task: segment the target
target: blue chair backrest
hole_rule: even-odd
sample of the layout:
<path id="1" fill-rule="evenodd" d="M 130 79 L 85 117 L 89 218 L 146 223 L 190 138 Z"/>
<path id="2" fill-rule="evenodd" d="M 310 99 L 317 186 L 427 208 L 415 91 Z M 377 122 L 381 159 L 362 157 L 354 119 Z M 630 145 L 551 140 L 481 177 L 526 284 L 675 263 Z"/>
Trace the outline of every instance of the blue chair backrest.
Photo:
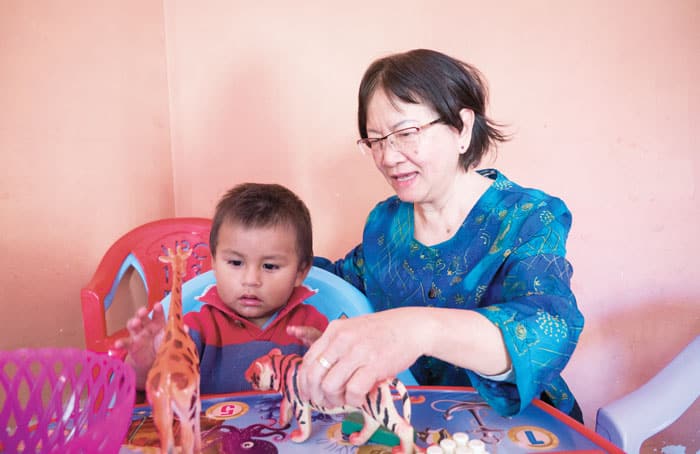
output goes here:
<path id="1" fill-rule="evenodd" d="M 308 287 L 318 292 L 314 295 L 308 298 L 305 302 L 312 305 L 330 321 L 341 318 L 348 318 L 374 312 L 372 307 L 365 295 L 349 283 L 337 276 L 320 268 L 312 267 L 304 283 Z M 182 289 L 183 301 L 183 314 L 192 311 L 198 311 L 204 303 L 195 299 L 204 293 L 208 286 L 215 285 L 214 271 L 207 271 L 185 282 Z M 409 370 L 399 373 L 398 378 L 406 385 L 417 385 L 417 382 Z M 170 303 L 170 294 L 161 301 L 167 315 Z"/>

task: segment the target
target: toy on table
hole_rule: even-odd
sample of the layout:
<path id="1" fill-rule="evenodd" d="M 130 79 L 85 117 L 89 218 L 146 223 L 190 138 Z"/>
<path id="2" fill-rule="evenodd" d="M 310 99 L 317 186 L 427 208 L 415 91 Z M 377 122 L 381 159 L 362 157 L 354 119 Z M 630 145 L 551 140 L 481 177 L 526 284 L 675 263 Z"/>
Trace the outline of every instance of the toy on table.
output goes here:
<path id="1" fill-rule="evenodd" d="M 163 340 L 157 351 L 155 361 L 148 373 L 145 386 L 148 401 L 152 408 L 153 419 L 159 434 L 162 453 L 170 452 L 174 449 L 173 416 L 177 415 L 180 422 L 180 442 L 183 453 L 200 452 L 201 448 L 200 417 L 201 410 L 199 360 L 197 351 L 193 342 L 185 330 L 182 313 L 182 282 L 186 272 L 187 260 L 191 251 L 184 251 L 178 244 L 175 254 L 168 248 L 168 255 L 159 257 L 162 262 L 170 263 L 173 273 L 173 280 L 170 306 Z"/>
<path id="2" fill-rule="evenodd" d="M 383 424 L 400 438 L 400 447 L 395 447 L 393 453 L 410 454 L 414 452 L 414 430 L 410 423 L 411 403 L 405 387 L 398 379 L 388 380 L 378 385 L 367 396 L 366 403 L 361 408 L 342 406 L 344 407 L 328 408 L 320 407 L 312 402 L 301 400 L 297 393 L 298 388 L 297 375 L 302 359 L 298 354 L 284 355 L 276 348 L 255 360 L 246 371 L 245 378 L 255 389 L 263 391 L 273 390 L 282 394 L 279 425 L 285 426 L 289 423 L 293 412 L 297 420 L 298 428 L 291 433 L 291 441 L 302 442 L 308 439 L 311 433 L 311 409 L 327 414 L 334 414 L 360 411 L 364 418 L 364 424 L 361 430 L 349 436 L 349 440 L 354 446 L 366 443 L 375 431 Z M 403 418 L 399 415 L 394 405 L 390 387 L 396 388 L 403 403 Z"/>
<path id="3" fill-rule="evenodd" d="M 470 440 L 468 435 L 463 432 L 455 432 L 452 436 L 453 437 L 440 440 L 439 444 L 433 444 L 428 447 L 426 454 L 489 454 L 486 450 L 484 442 L 476 439 Z"/>

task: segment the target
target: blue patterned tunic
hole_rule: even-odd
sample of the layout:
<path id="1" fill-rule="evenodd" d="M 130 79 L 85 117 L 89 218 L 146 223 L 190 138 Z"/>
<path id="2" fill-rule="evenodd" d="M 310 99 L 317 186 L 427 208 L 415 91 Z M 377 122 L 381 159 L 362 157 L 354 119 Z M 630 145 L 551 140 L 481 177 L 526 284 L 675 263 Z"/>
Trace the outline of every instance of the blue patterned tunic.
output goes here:
<path id="1" fill-rule="evenodd" d="M 572 267 L 565 258 L 565 244 L 571 224 L 571 215 L 563 201 L 538 190 L 520 187 L 495 170 L 487 169 L 478 172 L 494 181 L 472 209 L 455 235 L 445 242 L 428 247 L 414 240 L 413 204 L 401 202 L 395 195 L 378 204 L 370 214 L 365 226 L 362 242 L 344 258 L 334 263 L 318 257 L 315 264 L 339 275 L 364 292 L 377 311 L 410 306 L 472 309 L 485 316 L 501 330 L 513 365 L 512 379 L 496 381 L 431 357 L 420 357 L 410 369 L 422 385 L 472 385 L 499 414 L 512 415 L 526 407 L 533 398 L 542 396 L 566 414 L 573 409 L 574 399 L 560 374 L 574 350 L 584 322 L 570 287 Z"/>

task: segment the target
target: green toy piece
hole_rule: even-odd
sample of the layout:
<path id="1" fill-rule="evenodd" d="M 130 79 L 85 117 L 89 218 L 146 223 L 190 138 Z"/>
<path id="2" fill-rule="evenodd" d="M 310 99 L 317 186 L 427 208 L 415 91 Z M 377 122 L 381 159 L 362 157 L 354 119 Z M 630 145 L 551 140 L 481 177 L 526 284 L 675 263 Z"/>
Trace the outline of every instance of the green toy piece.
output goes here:
<path id="1" fill-rule="evenodd" d="M 373 435 L 369 438 L 368 442 L 375 443 L 391 447 L 400 445 L 400 441 L 399 437 L 384 426 L 380 426 Z M 341 428 L 343 434 L 346 436 L 361 430 L 364 424 L 364 419 L 362 413 L 358 412 L 352 412 L 345 415 Z"/>

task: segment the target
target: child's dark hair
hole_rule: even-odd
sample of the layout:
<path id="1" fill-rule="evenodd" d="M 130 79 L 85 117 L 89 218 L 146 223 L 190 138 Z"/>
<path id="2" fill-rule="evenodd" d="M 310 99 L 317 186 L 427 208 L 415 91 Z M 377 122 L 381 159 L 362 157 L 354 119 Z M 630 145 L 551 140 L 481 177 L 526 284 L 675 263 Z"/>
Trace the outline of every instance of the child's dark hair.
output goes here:
<path id="1" fill-rule="evenodd" d="M 283 186 L 276 184 L 244 183 L 234 187 L 223 196 L 217 205 L 210 234 L 210 248 L 212 256 L 215 256 L 218 243 L 218 236 L 221 225 L 225 222 L 237 223 L 248 228 L 280 226 L 288 226 L 296 231 L 296 247 L 301 266 L 310 266 L 313 260 L 313 244 L 311 218 L 308 209 L 302 200 L 291 191 Z"/>
<path id="2" fill-rule="evenodd" d="M 379 89 L 407 103 L 425 103 L 436 111 L 443 123 L 461 130 L 464 125 L 460 116 L 461 109 L 467 108 L 473 111 L 475 116 L 471 137 L 471 142 L 467 151 L 460 155 L 459 162 L 464 169 L 468 170 L 478 164 L 491 145 L 508 140 L 509 136 L 498 129 L 501 125 L 495 123 L 486 116 L 487 94 L 487 85 L 481 73 L 474 67 L 466 63 L 436 51 L 425 49 L 417 49 L 402 53 L 394 54 L 374 61 L 365 72 L 360 85 L 358 99 L 358 125 L 361 138 L 367 138 L 367 109 L 370 98 Z"/>

